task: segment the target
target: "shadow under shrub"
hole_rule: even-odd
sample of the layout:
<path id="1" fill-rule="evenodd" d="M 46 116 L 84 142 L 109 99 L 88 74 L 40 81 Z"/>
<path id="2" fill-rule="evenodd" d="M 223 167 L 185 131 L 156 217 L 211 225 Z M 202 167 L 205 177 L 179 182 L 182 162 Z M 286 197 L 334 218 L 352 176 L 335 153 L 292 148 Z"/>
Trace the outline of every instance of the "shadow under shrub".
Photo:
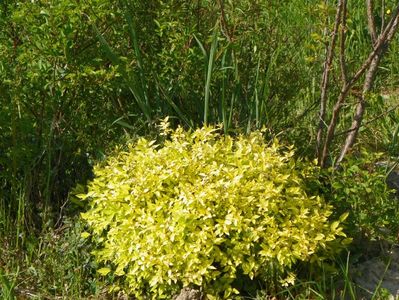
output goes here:
<path id="1" fill-rule="evenodd" d="M 332 207 L 316 196 L 309 196 L 305 191 L 304 179 L 293 158 L 294 150 L 280 146 L 276 140 L 266 145 L 261 132 L 235 138 L 218 135 L 218 129 L 208 127 L 188 132 L 179 128 L 173 132 L 166 121 L 161 124 L 164 140 L 161 144 L 141 138 L 136 143 L 128 145 L 127 152 L 119 149 L 103 164 L 95 167 L 95 179 L 88 185 L 88 193 L 78 196 L 89 201 L 90 209 L 81 215 L 91 227 L 92 239 L 100 246 L 95 252 L 97 260 L 105 265 L 98 271 L 105 275 L 121 276 L 121 285 L 117 287 L 123 289 L 139 298 L 149 296 L 155 299 L 169 299 L 184 286 L 192 286 L 202 289 L 209 299 L 228 298 L 241 292 L 232 287 L 238 275 L 268 279 L 271 266 L 280 270 L 282 284 L 293 283 L 295 276 L 288 271 L 296 261 L 305 261 L 315 256 L 317 251 L 343 234 L 339 221 L 331 222 Z M 315 166 L 308 165 L 309 170 Z"/>

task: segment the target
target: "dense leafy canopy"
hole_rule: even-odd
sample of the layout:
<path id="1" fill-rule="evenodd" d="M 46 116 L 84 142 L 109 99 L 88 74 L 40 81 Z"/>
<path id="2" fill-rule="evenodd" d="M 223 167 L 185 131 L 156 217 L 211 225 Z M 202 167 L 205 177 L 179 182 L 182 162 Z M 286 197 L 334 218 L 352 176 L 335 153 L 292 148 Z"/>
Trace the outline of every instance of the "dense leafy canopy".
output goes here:
<path id="1" fill-rule="evenodd" d="M 79 196 L 89 200 L 91 209 L 83 215 L 101 246 L 96 253 L 97 259 L 114 267 L 114 275 L 125 275 L 129 289 L 138 297 L 150 293 L 157 299 L 171 297 L 170 293 L 180 286 L 196 285 L 204 288 L 212 296 L 222 295 L 227 299 L 233 291 L 232 283 L 239 273 L 252 277 L 268 274 L 270 263 L 287 270 L 298 260 L 307 260 L 328 242 L 343 234 L 338 221 L 331 223 L 328 218 L 332 212 L 332 207 L 323 202 L 318 196 L 308 196 L 304 190 L 304 179 L 296 168 L 292 150 L 285 150 L 275 141 L 267 146 L 260 132 L 235 138 L 220 136 L 215 128 L 207 127 L 188 133 L 181 128 L 171 132 L 170 137 L 160 145 L 153 141 L 142 139 L 130 145 L 127 151 L 118 151 L 103 164 L 95 168 L 95 178 L 89 185 L 89 193 Z"/>

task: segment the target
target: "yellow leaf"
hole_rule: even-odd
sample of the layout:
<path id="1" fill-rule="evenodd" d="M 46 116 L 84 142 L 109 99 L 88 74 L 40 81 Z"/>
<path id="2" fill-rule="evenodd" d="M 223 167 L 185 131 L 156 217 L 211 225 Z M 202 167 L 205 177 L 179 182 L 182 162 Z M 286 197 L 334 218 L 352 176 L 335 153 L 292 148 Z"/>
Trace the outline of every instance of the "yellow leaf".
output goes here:
<path id="1" fill-rule="evenodd" d="M 90 233 L 86 232 L 82 232 L 80 236 L 85 239 L 89 237 L 90 235 Z"/>
<path id="2" fill-rule="evenodd" d="M 101 268 L 98 270 L 97 271 L 100 275 L 105 276 L 111 271 L 110 268 Z"/>
<path id="3" fill-rule="evenodd" d="M 346 212 L 339 217 L 339 221 L 342 222 L 348 217 L 349 213 L 350 212 Z"/>
<path id="4" fill-rule="evenodd" d="M 353 239 L 351 238 L 344 238 L 346 239 L 342 240 L 342 244 L 345 245 L 350 245 L 348 244 L 352 243 Z"/>
<path id="5" fill-rule="evenodd" d="M 334 221 L 331 225 L 330 227 L 332 231 L 334 231 L 338 228 L 339 224 L 339 222 L 338 221 Z"/>

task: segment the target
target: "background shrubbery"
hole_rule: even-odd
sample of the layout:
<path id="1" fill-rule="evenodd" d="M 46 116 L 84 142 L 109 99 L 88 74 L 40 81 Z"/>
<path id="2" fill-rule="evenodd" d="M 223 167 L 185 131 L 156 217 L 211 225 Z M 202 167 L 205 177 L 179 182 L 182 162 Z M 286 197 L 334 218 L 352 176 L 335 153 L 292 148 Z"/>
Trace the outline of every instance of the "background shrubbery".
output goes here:
<path id="1" fill-rule="evenodd" d="M 328 202 L 332 204 L 336 207 L 335 212 L 338 215 L 346 211 L 349 212 L 345 231 L 349 233 L 352 237 L 359 239 L 367 238 L 371 240 L 387 240 L 391 239 L 391 242 L 396 242 L 399 225 L 399 207 L 395 192 L 388 187 L 386 182 L 387 162 L 381 164 L 382 153 L 370 153 L 363 150 L 348 157 L 338 170 L 328 170 L 324 183 L 326 188 L 323 192 Z"/>

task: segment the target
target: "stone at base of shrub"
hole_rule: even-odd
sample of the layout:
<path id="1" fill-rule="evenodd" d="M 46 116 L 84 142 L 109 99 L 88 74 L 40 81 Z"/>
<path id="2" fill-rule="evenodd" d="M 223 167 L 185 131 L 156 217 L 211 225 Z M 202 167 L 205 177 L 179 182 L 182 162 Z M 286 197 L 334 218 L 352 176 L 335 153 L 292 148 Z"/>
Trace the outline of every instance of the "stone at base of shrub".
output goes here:
<path id="1" fill-rule="evenodd" d="M 198 290 L 192 288 L 186 287 L 184 288 L 183 288 L 177 296 L 173 297 L 173 300 L 202 300 L 203 298 L 203 297 L 202 293 Z"/>

